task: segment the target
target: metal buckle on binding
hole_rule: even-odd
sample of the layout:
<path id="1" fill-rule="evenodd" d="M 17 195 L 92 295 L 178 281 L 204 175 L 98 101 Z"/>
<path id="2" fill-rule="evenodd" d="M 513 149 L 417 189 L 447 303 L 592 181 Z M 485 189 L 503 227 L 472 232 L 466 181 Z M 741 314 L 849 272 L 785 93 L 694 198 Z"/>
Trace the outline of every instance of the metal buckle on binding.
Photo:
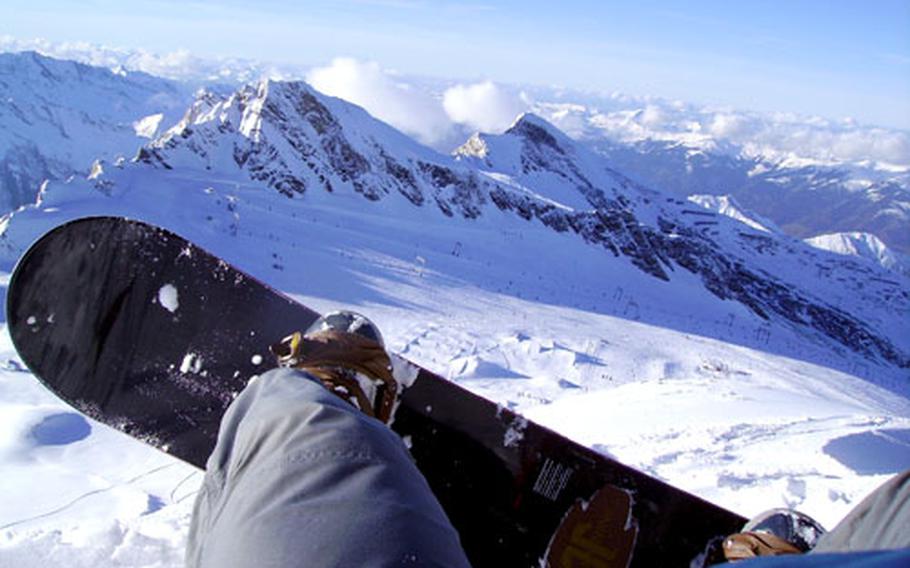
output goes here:
<path id="1" fill-rule="evenodd" d="M 301 332 L 295 330 L 295 332 L 269 347 L 271 353 L 276 356 L 278 365 L 284 367 L 290 367 L 296 365 L 299 361 L 300 349 L 303 343 L 303 336 Z"/>

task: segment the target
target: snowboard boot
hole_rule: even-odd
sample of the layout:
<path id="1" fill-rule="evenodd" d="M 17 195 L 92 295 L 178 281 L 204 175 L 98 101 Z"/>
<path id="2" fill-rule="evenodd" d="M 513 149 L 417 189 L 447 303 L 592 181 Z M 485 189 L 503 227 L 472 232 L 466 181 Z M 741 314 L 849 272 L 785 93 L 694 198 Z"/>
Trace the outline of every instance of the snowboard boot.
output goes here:
<path id="1" fill-rule="evenodd" d="M 742 532 L 727 537 L 723 543 L 724 554 L 727 560 L 732 561 L 761 556 L 768 556 L 790 554 L 802 554 L 814 548 L 821 536 L 826 532 L 822 525 L 807 515 L 796 511 L 785 509 L 772 509 L 754 518 L 744 526 Z"/>
<path id="2" fill-rule="evenodd" d="M 279 366 L 301 369 L 320 380 L 325 387 L 366 414 L 388 424 L 395 408 L 399 392 L 399 385 L 393 374 L 391 360 L 385 350 L 382 337 L 377 327 L 365 317 L 355 313 L 342 311 L 330 313 L 320 318 L 305 333 L 295 332 L 270 348 L 277 358 Z"/>

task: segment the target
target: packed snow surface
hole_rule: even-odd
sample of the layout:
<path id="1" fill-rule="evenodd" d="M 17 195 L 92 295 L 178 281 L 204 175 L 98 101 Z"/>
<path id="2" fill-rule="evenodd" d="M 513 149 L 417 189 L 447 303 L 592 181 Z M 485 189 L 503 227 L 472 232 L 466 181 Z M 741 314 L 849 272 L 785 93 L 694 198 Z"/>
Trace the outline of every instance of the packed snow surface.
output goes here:
<path id="1" fill-rule="evenodd" d="M 749 517 L 772 507 L 797 507 L 830 527 L 878 484 L 910 465 L 910 385 L 902 357 L 908 347 L 907 280 L 871 264 L 817 250 L 629 183 L 537 119 L 525 116 L 509 137 L 479 137 L 457 165 L 337 100 L 319 98 L 305 87 L 265 84 L 224 102 L 202 96 L 182 123 L 145 148 L 135 162 L 101 170 L 93 179 L 45 185 L 38 202 L 0 221 L 0 287 L 5 292 L 13 262 L 41 232 L 72 218 L 101 214 L 124 215 L 165 226 L 320 312 L 350 308 L 376 321 L 390 349 L 478 394 L 658 478 Z M 202 473 L 131 438 L 82 417 L 46 391 L 22 364 L 4 330 L 0 337 L 0 566 L 181 566 L 193 499 Z M 842 316 L 888 349 L 865 350 L 812 319 L 814 327 L 772 312 L 763 318 L 732 295 L 712 294 L 703 278 L 711 258 L 743 269 L 710 283 L 725 292 L 741 286 L 747 267 L 759 284 L 780 283 L 771 292 L 801 291 L 793 310 Z M 616 201 L 615 234 L 638 236 L 616 241 L 633 252 L 645 249 L 648 234 L 693 255 L 679 263 L 645 264 L 653 257 L 609 251 L 575 232 L 550 228 L 574 208 L 573 222 L 595 221 L 566 184 L 592 179 Z M 299 106 L 308 103 L 315 126 L 269 122 Z M 203 376 L 206 362 L 189 351 L 174 367 Z M 155 299 L 163 309 L 179 310 L 178 295 L 164 286 Z M 470 199 L 493 186 L 504 208 Z M 502 444 L 519 443 L 524 430 L 519 420 Z M 675 211 L 666 232 L 645 232 Z M 730 254 L 711 257 L 714 248 Z"/>
<path id="2" fill-rule="evenodd" d="M 179 308 L 179 301 L 177 288 L 171 284 L 166 284 L 159 289 L 158 296 L 158 303 L 164 308 L 173 313 Z"/>
<path id="3" fill-rule="evenodd" d="M 438 214 L 408 219 L 351 207 L 351 196 L 320 204 L 282 198 L 278 209 L 256 188 L 231 187 L 243 208 L 226 211 L 219 190 L 174 177 L 153 196 L 133 195 L 133 208 L 146 200 L 159 206 L 146 209 L 150 221 L 169 225 L 221 256 L 319 310 L 354 309 L 377 321 L 390 348 L 471 390 L 641 470 L 747 516 L 778 506 L 799 508 L 831 526 L 874 487 L 910 464 L 910 413 L 905 382 L 891 370 L 894 387 L 888 389 L 865 377 L 884 370 L 850 354 L 799 343 L 793 331 L 746 316 L 728 319 L 692 316 L 683 326 L 677 316 L 711 297 L 674 298 L 672 285 L 646 277 L 567 235 L 538 231 L 524 221 L 503 217 L 465 227 Z M 5 333 L 0 338 L 0 456 L 5 484 L 0 496 L 0 564 L 14 566 L 180 566 L 200 472 L 118 432 L 83 418 L 49 393 L 24 368 Z M 82 202 L 81 190 L 61 185 L 28 223 L 51 226 L 75 215 L 126 212 L 126 202 L 115 198 Z M 190 352 L 181 365 L 198 372 L 202 362 Z M 828 362 L 843 358 L 854 373 L 835 370 Z M 163 288 L 158 301 L 176 308 L 176 298 Z M 519 442 L 522 431 L 517 427 L 506 444 Z"/>

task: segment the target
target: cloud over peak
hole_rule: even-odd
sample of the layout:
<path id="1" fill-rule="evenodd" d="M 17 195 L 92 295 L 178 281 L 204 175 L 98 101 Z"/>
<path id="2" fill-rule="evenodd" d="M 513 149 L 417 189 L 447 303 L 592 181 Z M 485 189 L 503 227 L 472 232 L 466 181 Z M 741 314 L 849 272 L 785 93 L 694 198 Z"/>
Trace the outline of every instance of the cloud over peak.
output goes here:
<path id="1" fill-rule="evenodd" d="M 471 131 L 502 132 L 530 105 L 518 95 L 490 81 L 471 84 L 457 84 L 446 89 L 439 96 L 416 87 L 374 62 L 365 62 L 350 58 L 336 58 L 328 65 L 311 70 L 306 76 L 307 81 L 315 88 L 323 93 L 341 98 L 363 107 L 376 117 L 415 137 L 423 143 L 446 150 L 463 141 L 464 136 Z"/>
<path id="2" fill-rule="evenodd" d="M 360 105 L 375 116 L 437 150 L 448 151 L 463 142 L 475 130 L 499 134 L 523 111 L 535 112 L 575 138 L 603 137 L 622 142 L 660 139 L 706 149 L 742 149 L 746 154 L 789 163 L 866 164 L 896 171 L 910 171 L 910 131 L 867 126 L 849 119 L 837 120 L 781 112 L 763 113 L 697 105 L 651 97 L 637 97 L 618 93 L 609 95 L 543 87 L 526 87 L 533 96 L 491 81 L 464 83 L 442 80 L 411 80 L 385 69 L 378 63 L 338 57 L 326 65 L 308 70 L 302 66 L 281 67 L 242 59 L 202 59 L 185 50 L 157 54 L 139 49 L 114 48 L 81 42 L 55 43 L 43 40 L 23 40 L 0 35 L 0 51 L 35 50 L 49 56 L 114 69 L 137 70 L 190 83 L 242 83 L 266 77 L 277 79 L 307 79 L 316 89 Z"/>
<path id="3" fill-rule="evenodd" d="M 450 119 L 476 130 L 487 132 L 501 132 L 510 126 L 517 116 L 528 110 L 529 106 L 526 100 L 498 86 L 489 80 L 479 83 L 468 85 L 458 84 L 446 90 L 443 97 L 443 106 Z"/>
<path id="4" fill-rule="evenodd" d="M 334 59 L 329 65 L 311 70 L 306 76 L 306 80 L 316 89 L 326 94 L 337 97 L 361 106 L 373 115 L 426 144 L 435 145 L 448 138 L 451 134 L 452 124 L 438 100 L 404 82 L 397 81 L 393 75 L 382 69 L 376 62 L 362 62 L 352 58 L 343 57 Z"/>

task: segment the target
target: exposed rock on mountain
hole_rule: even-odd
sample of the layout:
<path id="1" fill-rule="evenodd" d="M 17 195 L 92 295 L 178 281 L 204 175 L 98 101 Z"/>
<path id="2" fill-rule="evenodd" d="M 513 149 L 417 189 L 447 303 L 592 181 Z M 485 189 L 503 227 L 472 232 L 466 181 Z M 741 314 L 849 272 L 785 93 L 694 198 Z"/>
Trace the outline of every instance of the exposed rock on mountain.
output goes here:
<path id="1" fill-rule="evenodd" d="M 794 165 L 734 154 L 735 148 L 714 151 L 691 148 L 683 144 L 658 141 L 644 141 L 633 144 L 622 144 L 595 138 L 589 142 L 618 169 L 641 182 L 682 197 L 694 194 L 732 195 L 743 206 L 771 220 L 789 235 L 799 238 L 834 232 L 870 232 L 898 251 L 910 252 L 910 177 L 907 173 L 890 173 L 846 166 Z"/>
<path id="2" fill-rule="evenodd" d="M 154 186 L 155 169 L 163 175 L 159 184 L 166 184 L 169 172 L 204 183 L 208 180 L 234 180 L 235 184 L 270 188 L 285 198 L 308 200 L 314 204 L 341 199 L 365 211 L 373 202 L 376 212 L 403 219 L 431 213 L 467 223 L 496 214 L 516 215 L 543 229 L 572 235 L 662 282 L 695 279 L 720 301 L 734 301 L 764 320 L 775 320 L 823 337 L 864 356 L 901 367 L 910 367 L 908 340 L 898 332 L 906 327 L 901 315 L 910 313 L 910 298 L 906 283 L 885 270 L 819 251 L 788 237 L 757 229 L 687 201 L 646 188 L 613 169 L 603 156 L 572 140 L 538 116 L 523 114 L 503 135 L 475 135 L 451 157 L 434 152 L 367 114 L 363 109 L 320 93 L 303 83 L 265 81 L 225 97 L 202 92 L 180 122 L 140 150 L 126 172 L 101 168 L 90 182 L 106 196 L 124 195 L 132 185 L 132 170 L 142 169 L 143 185 Z"/>
<path id="3" fill-rule="evenodd" d="M 190 99 L 189 94 L 175 83 L 140 73 L 114 73 L 106 69 L 45 57 L 33 52 L 0 55 L 0 153 L 0 210 L 6 211 L 33 201 L 44 179 L 64 179 L 75 174 L 87 174 L 93 161 L 99 158 L 113 160 L 119 155 L 132 155 L 138 147 L 157 134 L 157 125 L 177 117 Z"/>

